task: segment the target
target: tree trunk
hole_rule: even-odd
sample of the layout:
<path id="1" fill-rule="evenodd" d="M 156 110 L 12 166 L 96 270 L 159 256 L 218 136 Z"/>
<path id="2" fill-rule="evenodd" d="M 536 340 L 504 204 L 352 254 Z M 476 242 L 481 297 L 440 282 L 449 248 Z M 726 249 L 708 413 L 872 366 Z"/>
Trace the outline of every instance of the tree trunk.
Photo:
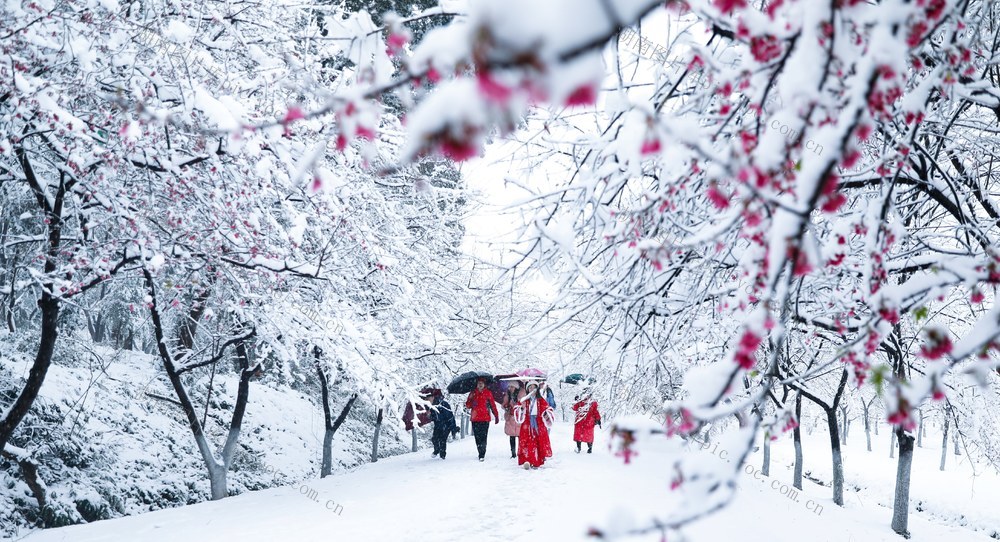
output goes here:
<path id="1" fill-rule="evenodd" d="M 952 433 L 953 437 L 954 449 L 954 455 L 958 456 L 962 455 L 961 454 L 959 443 L 959 434 L 958 425 L 956 421 L 956 425 L 955 429 Z"/>
<path id="2" fill-rule="evenodd" d="M 846 445 L 847 434 L 848 430 L 848 418 L 846 409 L 842 407 L 840 410 L 840 428 L 841 426 L 840 441 L 841 445 Z"/>
<path id="3" fill-rule="evenodd" d="M 875 436 L 878 436 L 879 434 L 879 423 L 877 420 L 876 423 L 872 425 L 874 425 L 874 432 Z"/>
<path id="4" fill-rule="evenodd" d="M 924 413 L 920 410 L 918 410 L 920 416 L 919 419 L 917 437 L 917 447 L 922 447 L 922 439 L 924 432 Z"/>
<path id="5" fill-rule="evenodd" d="M 908 512 L 910 481 L 913 451 L 914 437 L 905 434 L 902 428 L 896 428 L 894 432 L 899 443 L 899 454 L 891 528 L 898 534 L 908 538 Z"/>
<path id="6" fill-rule="evenodd" d="M 4 450 L 0 454 L 3 457 L 17 463 L 21 469 L 23 479 L 31 492 L 37 503 L 40 512 L 46 508 L 47 502 L 46 486 L 38 474 L 37 467 L 35 463 L 27 454 L 23 455 L 18 453 L 14 453 Z"/>
<path id="7" fill-rule="evenodd" d="M 39 340 L 34 361 L 29 371 L 28 377 L 19 395 L 0 422 L 0 451 L 4 450 L 9 440 L 17 427 L 29 411 L 40 390 L 52 361 L 55 343 L 58 335 L 57 323 L 60 309 L 59 301 L 48 293 L 53 286 L 50 282 L 42 287 L 42 293 L 38 302 L 41 312 L 41 326 Z M 46 270 L 50 266 L 46 262 Z"/>
<path id="8" fill-rule="evenodd" d="M 941 457 L 939 471 L 944 471 L 945 470 L 948 447 L 949 418 L 948 418 L 947 413 L 944 417 L 942 445 Z"/>
<path id="9" fill-rule="evenodd" d="M 868 410 L 868 407 L 865 407 L 863 414 L 864 418 L 864 427 L 866 439 L 867 452 L 872 452 L 871 437 L 871 429 L 870 418 Z"/>
<path id="10" fill-rule="evenodd" d="M 241 341 L 236 345 L 235 349 L 240 368 L 240 378 L 236 402 L 231 420 L 226 442 L 223 448 L 223 460 L 226 467 L 230 466 L 232 458 L 241 430 L 249 395 L 249 382 L 254 373 L 249 364 L 249 356 L 245 342 Z"/>
<path id="11" fill-rule="evenodd" d="M 27 180 L 35 195 L 39 207 L 43 210 L 47 223 L 47 243 L 45 261 L 43 267 L 44 275 L 50 279 L 42 285 L 38 306 L 41 312 L 40 333 L 36 355 L 24 386 L 14 402 L 0 420 L 0 451 L 4 450 L 15 429 L 19 425 L 30 409 L 39 392 L 51 363 L 58 334 L 57 325 L 60 309 L 60 300 L 50 294 L 55 288 L 51 280 L 52 276 L 56 271 L 61 249 L 61 242 L 63 206 L 67 185 L 61 180 L 50 204 L 47 192 L 38 181 L 30 161 L 23 147 L 17 146 L 15 153 Z M 15 295 L 12 288 L 11 296 Z"/>
<path id="12" fill-rule="evenodd" d="M 761 471 L 764 476 L 769 476 L 769 471 L 771 455 L 771 440 L 769 436 L 765 434 L 764 436 L 763 451 L 763 461 Z"/>
<path id="13" fill-rule="evenodd" d="M 228 496 L 227 485 L 227 477 L 228 469 L 223 465 L 216 464 L 214 467 L 209 467 L 211 494 L 211 500 L 220 500 Z"/>
<path id="14" fill-rule="evenodd" d="M 328 418 L 326 421 L 323 444 L 323 454 L 321 470 L 321 478 L 328 476 L 332 473 L 332 441 L 337 431 L 346 419 L 358 396 L 355 392 L 345 405 L 335 421 L 331 425 Z"/>
<path id="15" fill-rule="evenodd" d="M 314 362 L 320 384 L 322 404 L 324 416 L 324 432 L 321 469 L 321 479 L 332 474 L 332 441 L 336 432 L 345 420 L 358 396 L 356 393 L 352 395 L 334 422 L 332 418 L 329 400 L 329 381 L 320 361 L 322 350 L 318 347 L 314 347 Z"/>
<path id="16" fill-rule="evenodd" d="M 830 436 L 833 476 L 832 484 L 833 488 L 833 499 L 834 503 L 840 506 L 844 506 L 843 491 L 844 482 L 843 463 L 840 441 L 838 433 L 837 413 L 835 409 L 828 409 L 826 412 Z"/>
<path id="17" fill-rule="evenodd" d="M 793 478 L 793 487 L 802 491 L 803 467 L 803 453 L 801 437 L 801 394 L 796 397 L 796 404 L 795 408 L 796 418 L 799 422 L 793 430 L 793 438 L 795 453 L 795 462 Z"/>
<path id="18" fill-rule="evenodd" d="M 895 458 L 895 453 L 896 443 L 897 439 L 895 430 L 892 430 L 890 438 L 890 458 Z"/>
<path id="19" fill-rule="evenodd" d="M 382 422 L 383 416 L 383 409 L 380 408 L 378 411 L 372 445 L 372 451 L 371 462 L 377 462 L 378 458 L 378 446 L 380 430 Z"/>
<path id="20" fill-rule="evenodd" d="M 157 351 L 181 407 L 186 417 L 210 479 L 212 501 L 228 497 L 227 482 L 227 474 L 232 462 L 241 430 L 242 422 L 248 401 L 249 381 L 256 370 L 249 367 L 249 356 L 244 342 L 255 335 L 255 329 L 235 342 L 237 358 L 241 371 L 236 402 L 226 441 L 219 459 L 213 453 L 205 435 L 203 425 L 199 420 L 193 404 L 180 377 L 183 369 L 178 370 L 173 356 L 167 348 L 163 325 L 158 308 L 155 286 L 152 276 L 147 269 L 143 269 L 143 274 L 151 300 L 149 309 L 152 323 Z M 208 363 L 216 363 L 226 349 L 224 345 L 221 352 Z"/>
<path id="21" fill-rule="evenodd" d="M 411 451 L 416 452 L 418 448 L 417 427 L 415 424 L 411 432 Z"/>
<path id="22" fill-rule="evenodd" d="M 16 297 L 16 292 L 14 287 L 16 283 L 16 279 L 18 268 L 19 257 L 17 254 L 13 260 L 10 273 L 10 293 L 8 297 L 5 315 L 5 319 L 9 334 L 15 334 L 17 330 L 14 320 L 14 313 Z"/>

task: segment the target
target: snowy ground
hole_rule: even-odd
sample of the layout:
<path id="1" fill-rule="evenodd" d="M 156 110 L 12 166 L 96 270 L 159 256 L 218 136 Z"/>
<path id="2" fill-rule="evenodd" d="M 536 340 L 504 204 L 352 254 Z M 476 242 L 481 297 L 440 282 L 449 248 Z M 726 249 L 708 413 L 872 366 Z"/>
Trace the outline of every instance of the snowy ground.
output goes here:
<path id="1" fill-rule="evenodd" d="M 472 437 L 451 443 L 447 460 L 432 459 L 427 449 L 366 465 L 352 472 L 295 486 L 248 493 L 227 499 L 90 524 L 38 532 L 27 537 L 25 542 L 171 541 L 238 540 L 242 542 L 358 540 L 367 541 L 433 540 L 548 541 L 585 540 L 588 527 L 628 523 L 666 509 L 670 492 L 663 474 L 668 458 L 648 448 L 628 466 L 608 452 L 606 435 L 600 435 L 593 455 L 573 453 L 569 424 L 556 424 L 553 438 L 555 455 L 540 471 L 517 470 L 499 426 L 491 426 L 490 446 L 486 463 L 477 462 Z M 863 448 L 848 449 L 848 483 L 856 486 L 863 477 L 867 489 L 849 495 L 845 510 L 832 505 L 827 488 L 808 483 L 803 493 L 792 498 L 782 494 L 781 484 L 791 482 L 784 460 L 788 439 L 777 442 L 771 479 L 756 480 L 750 473 L 742 478 L 743 486 L 732 507 L 686 530 L 689 541 L 748 540 L 788 541 L 815 540 L 843 541 L 902 540 L 888 529 L 891 510 L 880 506 L 893 463 L 882 450 L 866 455 L 861 438 L 853 440 Z M 949 500 L 962 493 L 966 478 L 951 472 L 948 477 L 923 477 L 922 454 L 918 452 L 914 493 L 921 499 L 934 499 L 937 485 L 954 478 L 954 491 L 939 493 L 938 518 L 914 511 L 910 521 L 914 541 L 987 541 L 989 537 L 957 525 L 942 525 L 937 522 L 950 513 Z M 818 433 L 807 439 L 806 460 L 816 476 L 822 478 L 822 435 Z M 977 495 L 978 509 L 988 513 L 995 501 L 996 486 L 987 502 Z M 984 483 L 996 484 L 996 476 Z"/>

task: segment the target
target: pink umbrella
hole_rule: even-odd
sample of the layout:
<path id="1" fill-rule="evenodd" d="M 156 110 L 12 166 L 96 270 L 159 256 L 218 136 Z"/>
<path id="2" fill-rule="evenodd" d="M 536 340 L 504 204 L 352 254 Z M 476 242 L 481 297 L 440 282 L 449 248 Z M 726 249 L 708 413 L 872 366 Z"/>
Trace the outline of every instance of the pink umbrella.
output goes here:
<path id="1" fill-rule="evenodd" d="M 517 373 L 518 376 L 530 378 L 545 379 L 546 375 L 538 369 L 534 368 L 527 368 Z"/>

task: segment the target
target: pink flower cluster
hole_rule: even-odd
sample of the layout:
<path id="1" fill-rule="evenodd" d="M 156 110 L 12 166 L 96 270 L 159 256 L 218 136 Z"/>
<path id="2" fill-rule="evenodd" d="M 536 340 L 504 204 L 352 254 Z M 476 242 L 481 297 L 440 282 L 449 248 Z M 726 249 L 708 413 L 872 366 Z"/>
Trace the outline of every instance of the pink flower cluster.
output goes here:
<path id="1" fill-rule="evenodd" d="M 755 333 L 749 330 L 745 330 L 738 344 L 734 359 L 741 368 L 749 370 L 753 368 L 756 363 L 756 358 L 755 353 L 763 339 Z"/>
<path id="2" fill-rule="evenodd" d="M 953 348 L 953 344 L 946 331 L 940 328 L 930 328 L 926 334 L 926 343 L 920 348 L 920 355 L 930 360 L 936 360 L 950 354 Z"/>

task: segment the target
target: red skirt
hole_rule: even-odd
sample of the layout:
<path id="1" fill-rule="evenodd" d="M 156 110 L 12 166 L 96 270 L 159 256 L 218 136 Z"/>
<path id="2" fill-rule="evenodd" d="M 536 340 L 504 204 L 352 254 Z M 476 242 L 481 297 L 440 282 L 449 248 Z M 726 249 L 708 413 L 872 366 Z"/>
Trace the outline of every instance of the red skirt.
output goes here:
<path id="1" fill-rule="evenodd" d="M 547 428 L 539 415 L 537 418 L 537 429 L 533 430 L 530 423 L 530 418 L 526 419 L 521 425 L 519 437 L 518 450 L 518 466 L 522 465 L 526 462 L 536 467 L 541 466 L 544 462 L 546 457 L 552 457 L 552 450 Z"/>

